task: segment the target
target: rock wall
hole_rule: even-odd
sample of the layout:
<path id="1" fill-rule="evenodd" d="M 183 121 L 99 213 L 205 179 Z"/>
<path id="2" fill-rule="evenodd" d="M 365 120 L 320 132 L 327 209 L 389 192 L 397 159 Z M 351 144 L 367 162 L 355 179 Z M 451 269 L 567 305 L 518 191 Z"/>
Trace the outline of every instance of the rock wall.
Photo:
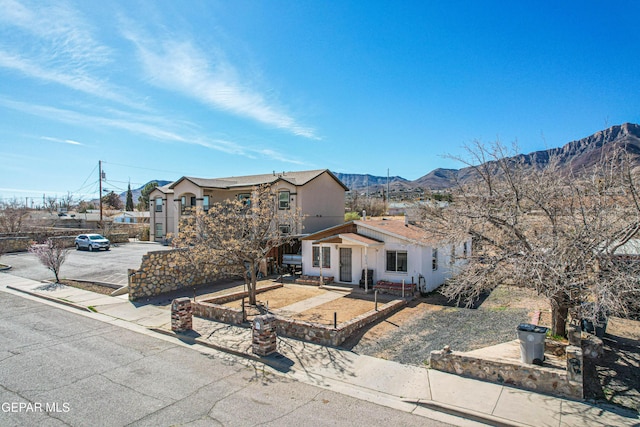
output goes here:
<path id="1" fill-rule="evenodd" d="M 406 300 L 393 300 L 381 307 L 378 311 L 372 310 L 346 322 L 340 323 L 337 327 L 297 320 L 275 315 L 275 325 L 277 334 L 323 345 L 338 346 L 354 333 L 363 327 L 377 320 L 406 305 Z M 226 307 L 221 304 L 247 296 L 245 292 L 223 296 L 219 298 L 194 303 L 194 315 L 201 317 L 226 323 L 239 324 L 245 322 L 243 310 Z M 272 288 L 262 288 L 258 290 L 263 292 Z M 283 286 L 280 284 L 276 284 L 273 288 Z"/>
<path id="2" fill-rule="evenodd" d="M 567 369 L 563 370 L 534 365 L 495 359 L 474 357 L 460 352 L 453 352 L 446 350 L 432 351 L 430 355 L 430 367 L 437 370 L 473 378 L 516 387 L 533 391 L 577 399 L 583 399 L 582 353 L 579 347 L 569 346 L 567 350 Z"/>
<path id="3" fill-rule="evenodd" d="M 372 310 L 356 317 L 348 321 L 338 324 L 337 327 L 295 320 L 278 316 L 276 322 L 278 334 L 302 340 L 330 346 L 338 346 L 344 342 L 348 337 L 365 326 L 384 317 L 407 304 L 406 300 L 394 300 L 381 307 L 378 311 Z"/>
<path id="4" fill-rule="evenodd" d="M 179 261 L 181 249 L 167 251 L 157 251 L 149 252 L 143 256 L 139 270 L 128 269 L 128 275 L 129 299 L 133 301 L 142 298 L 156 296 L 168 292 L 188 287 L 204 285 L 224 278 L 233 277 L 228 268 L 222 267 L 205 266 L 198 269 L 190 268 Z"/>
<path id="5" fill-rule="evenodd" d="M 53 240 L 62 242 L 67 247 L 73 247 L 75 238 L 78 234 L 87 233 L 95 233 L 95 230 L 74 230 L 73 234 L 69 236 L 68 231 L 52 231 L 28 233 L 18 237 L 14 236 L 0 237 L 0 248 L 4 253 L 21 252 L 26 252 L 33 243 L 43 243 L 49 238 Z M 112 243 L 125 243 L 129 241 L 128 234 L 120 232 L 110 234 L 106 236 Z"/>

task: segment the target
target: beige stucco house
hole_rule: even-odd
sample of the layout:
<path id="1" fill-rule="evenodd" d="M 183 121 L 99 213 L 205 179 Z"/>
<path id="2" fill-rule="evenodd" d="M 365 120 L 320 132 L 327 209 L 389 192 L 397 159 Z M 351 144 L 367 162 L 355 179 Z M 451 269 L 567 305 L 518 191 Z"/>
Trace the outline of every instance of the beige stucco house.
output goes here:
<path id="1" fill-rule="evenodd" d="M 336 176 L 327 169 L 306 171 L 274 173 L 267 174 L 207 179 L 185 176 L 170 184 L 157 188 L 150 193 L 150 234 L 152 240 L 163 241 L 170 232 L 173 236 L 178 232 L 180 218 L 187 208 L 200 207 L 205 210 L 214 203 L 233 198 L 242 200 L 250 198 L 252 189 L 257 186 L 266 184 L 271 185 L 278 195 L 278 209 L 300 208 L 302 218 L 302 229 L 289 231 L 294 234 L 299 235 L 311 233 L 343 223 L 344 219 L 345 193 L 348 189 Z"/>

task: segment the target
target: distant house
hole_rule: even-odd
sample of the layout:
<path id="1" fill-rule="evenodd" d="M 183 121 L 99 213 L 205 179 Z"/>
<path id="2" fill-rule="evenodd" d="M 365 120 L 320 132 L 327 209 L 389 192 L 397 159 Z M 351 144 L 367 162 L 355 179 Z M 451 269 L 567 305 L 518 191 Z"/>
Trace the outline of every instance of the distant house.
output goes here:
<path id="1" fill-rule="evenodd" d="M 234 177 L 210 178 L 183 177 L 172 183 L 155 189 L 150 194 L 150 232 L 152 240 L 161 241 L 170 233 L 174 235 L 179 231 L 180 216 L 188 215 L 189 208 L 201 208 L 207 211 L 212 204 L 228 199 L 246 200 L 250 198 L 252 189 L 258 186 L 268 184 L 277 192 L 277 209 L 300 208 L 302 215 L 302 229 L 288 231 L 296 235 L 315 232 L 344 222 L 345 192 L 349 189 L 328 169 L 277 173 Z"/>
<path id="2" fill-rule="evenodd" d="M 428 292 L 443 284 L 447 278 L 453 276 L 471 254 L 471 239 L 459 242 L 453 245 L 444 243 L 427 234 L 425 230 L 409 222 L 404 218 L 374 219 L 356 220 L 313 233 L 302 238 L 302 270 L 304 275 L 319 276 L 332 276 L 337 283 L 358 284 L 362 276 L 363 269 L 372 270 L 374 283 L 381 280 L 390 282 L 423 283 L 422 289 Z"/>
<path id="3" fill-rule="evenodd" d="M 113 222 L 116 223 L 137 224 L 144 223 L 149 224 L 150 212 L 123 211 L 116 215 L 112 217 Z"/>

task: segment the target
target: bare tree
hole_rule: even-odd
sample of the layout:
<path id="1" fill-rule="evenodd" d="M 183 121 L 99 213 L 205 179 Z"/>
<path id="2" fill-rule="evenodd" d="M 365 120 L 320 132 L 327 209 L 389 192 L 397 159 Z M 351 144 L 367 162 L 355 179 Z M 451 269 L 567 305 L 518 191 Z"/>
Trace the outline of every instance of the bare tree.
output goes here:
<path id="1" fill-rule="evenodd" d="M 59 283 L 59 274 L 61 266 L 65 262 L 69 249 L 64 247 L 63 242 L 55 242 L 51 239 L 49 239 L 43 244 L 37 244 L 30 247 L 29 252 L 34 254 L 43 265 L 54 273 L 56 283 Z"/>
<path id="2" fill-rule="evenodd" d="M 471 235 L 474 243 L 474 253 L 467 267 L 445 285 L 443 291 L 446 296 L 471 303 L 482 294 L 501 284 L 510 284 L 534 289 L 549 299 L 552 310 L 552 333 L 566 336 L 566 322 L 571 309 L 578 316 L 595 318 L 604 313 L 628 315 L 629 303 L 637 300 L 640 291 L 638 285 L 638 266 L 619 254 L 640 227 L 640 202 L 630 160 L 624 150 L 612 150 L 589 169 L 565 167 L 555 156 L 532 163 L 526 157 L 516 155 L 517 147 L 508 148 L 498 142 L 489 146 L 478 143 L 466 149 L 471 159 L 456 158 L 473 170 L 472 178 L 459 183 L 452 191 L 452 202 L 446 206 L 431 204 L 421 206 L 424 227 L 454 241 L 464 235 Z"/>
<path id="3" fill-rule="evenodd" d="M 237 274 L 244 274 L 248 281 L 249 304 L 256 305 L 256 288 L 258 267 L 272 249 L 294 240 L 293 234 L 301 229 L 301 217 L 300 210 L 291 208 L 280 209 L 276 192 L 268 185 L 253 188 L 251 199 L 240 200 L 230 199 L 215 204 L 206 212 L 199 208 L 184 216 L 181 221 L 180 232 L 173 242 L 175 246 L 183 248 L 182 264 L 198 268 L 206 266 L 213 271 L 220 271 L 224 268 Z"/>
<path id="4" fill-rule="evenodd" d="M 29 210 L 23 205 L 19 203 L 17 199 L 13 199 L 6 202 L 0 203 L 0 233 L 19 233 L 22 229 L 25 221 L 29 214 Z"/>

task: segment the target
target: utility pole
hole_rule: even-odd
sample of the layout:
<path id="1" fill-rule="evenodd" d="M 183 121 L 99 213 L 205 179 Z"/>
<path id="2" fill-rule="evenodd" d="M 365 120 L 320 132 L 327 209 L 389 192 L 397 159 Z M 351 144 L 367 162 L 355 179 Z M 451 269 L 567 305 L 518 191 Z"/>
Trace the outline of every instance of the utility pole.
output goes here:
<path id="1" fill-rule="evenodd" d="M 102 168 L 102 162 L 103 161 L 99 160 L 99 202 L 100 218 L 99 223 L 101 228 L 103 228 L 103 213 L 102 194 L 102 181 L 103 177 Z"/>

